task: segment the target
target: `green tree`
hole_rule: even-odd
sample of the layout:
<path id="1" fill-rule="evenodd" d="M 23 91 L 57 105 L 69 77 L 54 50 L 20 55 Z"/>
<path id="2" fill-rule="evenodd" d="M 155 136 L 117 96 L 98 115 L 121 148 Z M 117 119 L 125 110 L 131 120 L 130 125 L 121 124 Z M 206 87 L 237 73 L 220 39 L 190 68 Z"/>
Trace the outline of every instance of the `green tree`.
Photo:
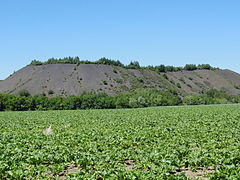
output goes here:
<path id="1" fill-rule="evenodd" d="M 33 61 L 29 64 L 31 65 L 35 65 L 35 66 L 44 64 L 40 61 L 36 60 L 31 60 Z"/>
<path id="2" fill-rule="evenodd" d="M 199 69 L 203 69 L 210 70 L 213 68 L 208 64 L 200 64 L 196 67 Z"/>
<path id="3" fill-rule="evenodd" d="M 129 65 L 128 64 L 127 68 L 132 69 L 139 69 L 140 67 L 140 65 L 138 61 L 131 61 Z"/>
<path id="4" fill-rule="evenodd" d="M 6 96 L 2 94 L 0 94 L 0 111 L 4 111 L 6 107 L 5 108 L 5 104 L 6 98 L 5 99 Z"/>
<path id="5" fill-rule="evenodd" d="M 197 70 L 197 66 L 194 64 L 186 64 L 184 68 L 184 70 L 190 71 Z"/>

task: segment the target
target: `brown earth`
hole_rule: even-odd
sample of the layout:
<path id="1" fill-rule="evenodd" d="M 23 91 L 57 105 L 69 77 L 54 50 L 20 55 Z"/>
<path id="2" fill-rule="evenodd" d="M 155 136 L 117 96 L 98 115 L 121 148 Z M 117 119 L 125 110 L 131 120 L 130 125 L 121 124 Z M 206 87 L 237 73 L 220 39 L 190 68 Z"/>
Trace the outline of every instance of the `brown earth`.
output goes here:
<path id="1" fill-rule="evenodd" d="M 195 170 L 192 170 L 188 168 L 183 167 L 179 172 L 173 173 L 177 175 L 177 174 L 184 173 L 187 178 L 192 179 L 205 179 L 208 177 L 206 176 L 211 176 L 211 174 L 213 174 L 215 172 L 214 167 L 211 166 L 207 168 L 199 168 Z"/>
<path id="2" fill-rule="evenodd" d="M 232 95 L 240 94 L 240 90 L 235 87 L 240 85 L 240 75 L 230 70 L 205 70 L 183 71 L 163 73 L 159 74 L 153 71 L 146 69 L 141 69 L 137 70 L 133 69 L 127 69 L 119 67 L 99 64 L 82 64 L 78 65 L 74 64 L 47 64 L 49 65 L 34 66 L 30 65 L 23 68 L 11 75 L 6 79 L 0 82 L 0 93 L 4 93 L 17 94 L 22 89 L 27 89 L 32 95 L 44 93 L 49 96 L 56 96 L 61 95 L 65 96 L 74 95 L 79 95 L 85 92 L 94 92 L 98 93 L 105 92 L 110 95 L 114 95 L 120 92 L 127 92 L 135 89 L 144 88 L 153 88 L 161 90 L 164 89 L 174 88 L 178 89 L 184 93 L 191 94 L 199 94 L 204 90 L 213 88 L 225 90 L 229 94 L 234 94 Z M 48 95 L 49 90 L 53 90 L 54 94 Z"/>

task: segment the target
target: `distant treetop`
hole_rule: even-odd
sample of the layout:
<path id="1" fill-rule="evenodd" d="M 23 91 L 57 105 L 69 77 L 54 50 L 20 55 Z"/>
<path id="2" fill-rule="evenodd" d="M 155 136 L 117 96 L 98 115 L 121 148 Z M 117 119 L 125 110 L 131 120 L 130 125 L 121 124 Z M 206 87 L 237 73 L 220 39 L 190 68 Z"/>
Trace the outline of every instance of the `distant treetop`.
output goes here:
<path id="1" fill-rule="evenodd" d="M 173 72 L 185 70 L 189 71 L 198 70 L 204 70 L 202 69 L 209 70 L 214 70 L 219 69 L 211 66 L 212 65 L 206 64 L 201 64 L 197 65 L 193 64 L 187 64 L 183 67 L 178 67 L 161 65 L 157 66 L 150 66 L 144 67 L 140 66 L 139 62 L 137 61 L 132 61 L 127 65 L 122 64 L 119 60 L 116 60 L 108 59 L 104 57 L 96 61 L 80 60 L 80 58 L 78 57 L 66 57 L 62 58 L 51 58 L 44 62 L 37 60 L 31 60 L 33 61 L 29 64 L 35 66 L 49 64 L 78 64 L 76 65 L 85 64 L 100 64 L 117 66 L 129 69 L 149 69 L 158 72 L 158 73 L 163 72 Z"/>

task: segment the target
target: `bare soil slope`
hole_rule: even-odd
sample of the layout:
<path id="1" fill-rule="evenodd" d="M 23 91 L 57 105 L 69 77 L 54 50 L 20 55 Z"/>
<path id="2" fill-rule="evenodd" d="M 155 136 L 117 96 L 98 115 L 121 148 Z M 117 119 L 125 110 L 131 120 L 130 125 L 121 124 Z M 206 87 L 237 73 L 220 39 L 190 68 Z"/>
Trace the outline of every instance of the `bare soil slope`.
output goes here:
<path id="1" fill-rule="evenodd" d="M 32 94 L 40 94 L 45 93 L 47 96 L 50 89 L 55 93 L 48 96 L 53 96 L 62 95 L 66 96 L 73 95 L 79 95 L 85 92 L 94 92 L 98 93 L 103 92 L 112 95 L 122 92 L 126 92 L 140 88 L 150 88 L 163 89 L 176 88 L 185 93 L 199 94 L 203 90 L 213 88 L 226 90 L 230 94 L 240 94 L 240 90 L 234 87 L 240 84 L 240 75 L 229 70 L 207 70 L 185 71 L 163 73 L 159 74 L 155 72 L 145 69 L 125 69 L 120 67 L 98 64 L 82 64 L 78 65 L 74 64 L 50 64 L 46 65 L 36 66 L 29 65 L 19 70 L 3 81 L 0 81 L 0 93 L 6 93 L 17 94 L 22 89 L 27 89 Z"/>

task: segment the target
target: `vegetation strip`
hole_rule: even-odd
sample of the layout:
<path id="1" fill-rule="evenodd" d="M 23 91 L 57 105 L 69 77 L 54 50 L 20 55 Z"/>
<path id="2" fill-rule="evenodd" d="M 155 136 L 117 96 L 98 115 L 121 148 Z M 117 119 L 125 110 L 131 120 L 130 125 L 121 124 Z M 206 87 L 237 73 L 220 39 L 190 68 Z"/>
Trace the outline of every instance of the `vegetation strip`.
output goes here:
<path id="1" fill-rule="evenodd" d="M 51 58 L 44 62 L 37 60 L 31 60 L 33 61 L 29 64 L 31 65 L 35 65 L 35 66 L 47 64 L 78 64 L 76 65 L 85 64 L 101 64 L 117 66 L 129 69 L 148 69 L 153 70 L 159 72 L 173 72 L 180 71 L 184 70 L 191 71 L 199 69 L 200 70 L 204 69 L 209 70 L 214 70 L 219 69 L 211 66 L 212 65 L 206 64 L 201 64 L 197 65 L 193 64 L 187 64 L 183 67 L 165 66 L 166 65 L 153 66 L 141 67 L 138 61 L 132 61 L 127 65 L 125 65 L 118 60 L 114 60 L 103 57 L 96 61 L 80 60 L 80 58 L 78 57 L 66 57 L 64 58 Z"/>
<path id="2" fill-rule="evenodd" d="M 23 111 L 32 110 L 30 111 L 39 110 L 66 110 L 89 109 L 104 109 L 127 108 L 139 108 L 143 107 L 164 106 L 187 105 L 225 104 L 240 103 L 240 95 L 229 95 L 224 93 L 224 91 L 219 91 L 215 89 L 204 91 L 202 95 L 187 95 L 183 98 L 175 89 L 171 89 L 167 91 L 162 91 L 151 89 L 145 89 L 143 90 L 137 90 L 130 93 L 122 93 L 115 96 L 110 96 L 104 93 L 97 94 L 93 93 L 84 93 L 80 96 L 58 97 L 54 97 L 50 98 L 43 95 L 37 95 L 31 96 L 27 90 L 23 90 L 19 92 L 19 96 L 15 95 L 4 94 L 0 94 L 0 111 Z"/>

